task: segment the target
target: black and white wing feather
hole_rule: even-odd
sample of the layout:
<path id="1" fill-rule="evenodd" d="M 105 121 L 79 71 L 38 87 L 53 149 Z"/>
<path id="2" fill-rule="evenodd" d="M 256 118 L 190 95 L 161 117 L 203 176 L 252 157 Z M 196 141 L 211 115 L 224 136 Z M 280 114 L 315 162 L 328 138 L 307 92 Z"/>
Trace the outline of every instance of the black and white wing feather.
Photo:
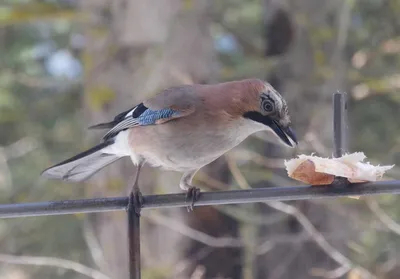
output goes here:
<path id="1" fill-rule="evenodd" d="M 141 103 L 136 106 L 125 111 L 115 116 L 114 120 L 110 122 L 97 124 L 89 127 L 89 129 L 110 129 L 103 137 L 103 141 L 113 137 L 121 131 L 125 130 L 132 127 L 140 125 L 138 119 L 148 108 Z"/>
<path id="2" fill-rule="evenodd" d="M 142 126 L 159 124 L 182 116 L 186 114 L 182 111 L 176 110 L 170 108 L 166 108 L 153 110 L 148 108 L 142 103 L 133 108 L 119 114 L 115 117 L 113 121 L 107 123 L 103 123 L 89 127 L 92 129 L 106 128 L 110 129 L 103 137 L 103 142 L 116 136 L 120 132 L 133 127 L 138 126 Z"/>

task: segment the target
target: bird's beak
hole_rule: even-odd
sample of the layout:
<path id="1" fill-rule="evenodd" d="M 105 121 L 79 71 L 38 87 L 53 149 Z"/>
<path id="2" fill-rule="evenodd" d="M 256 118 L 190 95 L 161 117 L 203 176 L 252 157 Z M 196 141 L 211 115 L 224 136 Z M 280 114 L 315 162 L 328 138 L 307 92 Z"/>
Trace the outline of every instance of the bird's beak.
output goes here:
<path id="1" fill-rule="evenodd" d="M 290 126 L 285 126 L 287 127 L 282 126 L 278 121 L 274 120 L 268 116 L 264 116 L 260 113 L 255 111 L 250 111 L 248 112 L 247 112 L 243 115 L 244 117 L 263 124 L 271 128 L 278 137 L 286 144 L 290 147 L 293 147 L 298 144 L 297 139 L 295 133 Z"/>
<path id="2" fill-rule="evenodd" d="M 277 121 L 272 121 L 273 124 L 271 126 L 272 129 L 281 140 L 286 144 L 291 147 L 293 147 L 298 144 L 298 142 L 295 133 L 291 127 L 290 126 L 286 127 L 282 127 Z"/>

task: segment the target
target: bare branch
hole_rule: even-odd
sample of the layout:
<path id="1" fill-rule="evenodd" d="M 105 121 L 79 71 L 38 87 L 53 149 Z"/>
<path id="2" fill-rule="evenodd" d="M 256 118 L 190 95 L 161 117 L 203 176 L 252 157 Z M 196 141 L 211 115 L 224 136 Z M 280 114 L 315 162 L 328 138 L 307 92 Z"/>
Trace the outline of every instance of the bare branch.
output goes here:
<path id="1" fill-rule="evenodd" d="M 283 220 L 287 219 L 287 215 L 278 213 L 267 216 L 256 214 L 254 212 L 250 212 L 238 207 L 230 206 L 223 207 L 216 207 L 216 209 L 225 214 L 239 221 L 244 222 L 251 224 L 264 225 L 272 224 L 283 221 Z M 196 178 L 200 181 L 204 183 L 212 189 L 216 189 L 221 190 L 226 189 L 231 186 L 211 177 L 207 173 L 200 171 Z"/>
<path id="2" fill-rule="evenodd" d="M 310 235 L 319 247 L 329 256 L 342 266 L 342 267 L 351 269 L 349 268 L 355 265 L 353 262 L 328 243 L 324 237 L 314 226 L 306 216 L 295 207 L 282 202 L 276 201 L 274 202 L 265 202 L 268 206 L 292 216 L 296 218 L 297 220 L 302 226 Z M 233 176 L 238 183 L 243 189 L 247 189 L 251 188 L 247 181 L 240 171 L 236 164 L 233 160 L 229 160 L 229 164 L 228 165 L 231 171 Z M 367 270 L 360 266 L 357 266 L 357 269 L 367 278 L 377 278 Z"/>
<path id="3" fill-rule="evenodd" d="M 205 267 L 201 265 L 200 265 L 196 267 L 190 278 L 191 279 L 202 279 L 206 271 Z"/>
<path id="4" fill-rule="evenodd" d="M 214 247 L 242 247 L 242 241 L 238 239 L 234 238 L 226 237 L 215 237 L 194 229 L 193 229 L 186 225 L 171 218 L 156 213 L 148 214 L 144 214 L 142 215 L 148 217 L 151 221 L 169 228 L 170 229 L 197 241 L 209 246 Z"/>
<path id="5" fill-rule="evenodd" d="M 285 212 L 290 215 L 294 216 L 297 220 L 302 226 L 312 237 L 318 246 L 333 259 L 337 262 L 342 265 L 343 268 L 349 268 L 352 266 L 356 265 L 349 259 L 328 243 L 324 236 L 319 232 L 304 214 L 299 211 L 296 207 L 286 204 L 282 202 L 266 202 L 267 205 L 280 211 Z M 377 278 L 367 270 L 360 266 L 356 266 L 365 277 L 363 278 Z"/>
<path id="6" fill-rule="evenodd" d="M 280 158 L 268 158 L 253 151 L 246 149 L 242 148 L 244 149 L 238 149 L 234 150 L 229 154 L 232 156 L 236 158 L 236 160 L 241 160 L 252 161 L 259 165 L 269 168 L 279 169 L 284 168 L 285 168 L 284 163 L 284 159 Z"/>
<path id="7" fill-rule="evenodd" d="M 331 152 L 329 148 L 323 144 L 319 137 L 317 136 L 318 135 L 310 130 L 305 134 L 304 138 L 305 140 L 304 144 L 307 144 L 311 146 L 311 148 L 320 154 L 326 156 L 330 156 L 331 154 Z"/>
<path id="8" fill-rule="evenodd" d="M 260 245 L 258 247 L 255 252 L 255 254 L 259 256 L 263 255 L 267 253 L 275 247 L 275 245 L 272 240 L 268 241 L 269 240 L 265 241 Z"/>
<path id="9" fill-rule="evenodd" d="M 393 232 L 399 235 L 400 235 L 400 225 L 396 222 L 381 208 L 376 200 L 371 198 L 366 200 L 366 203 L 369 208 L 385 226 Z"/>
<path id="10" fill-rule="evenodd" d="M 299 254 L 303 245 L 298 245 L 292 249 L 288 251 L 287 256 L 285 256 L 281 263 L 277 266 L 271 271 L 271 275 L 268 277 L 271 279 L 275 279 L 282 278 L 282 276 L 288 269 L 288 267 L 294 260 Z"/>
<path id="11" fill-rule="evenodd" d="M 367 220 L 360 218 L 360 214 L 358 212 L 349 210 L 348 209 L 347 207 L 338 206 L 335 202 L 335 204 L 327 202 L 323 200 L 313 199 L 315 200 L 310 200 L 309 202 L 317 205 L 322 206 L 326 209 L 335 213 L 343 217 L 343 218 L 347 218 L 351 223 L 355 225 L 355 227 L 359 227 L 362 229 L 360 230 L 367 229 L 373 229 L 379 232 L 388 232 L 389 230 L 388 228 L 384 227 L 380 224 L 376 223 L 372 223 Z"/>
<path id="12" fill-rule="evenodd" d="M 204 171 L 200 170 L 198 174 L 196 174 L 196 179 L 198 179 L 202 182 L 206 184 L 206 186 L 214 190 L 224 190 L 230 187 L 230 186 L 214 178 L 209 175 Z"/>
<path id="13" fill-rule="evenodd" d="M 316 268 L 312 269 L 311 273 L 313 276 L 317 276 L 326 278 L 333 279 L 341 277 L 345 274 L 351 270 L 351 267 L 345 266 L 341 266 L 331 271 L 327 271 L 322 269 Z"/>
<path id="14" fill-rule="evenodd" d="M 380 272 L 385 273 L 387 273 L 394 269 L 398 264 L 398 258 L 395 254 L 394 256 L 392 251 L 391 256 L 380 268 Z"/>
<path id="15" fill-rule="evenodd" d="M 344 47 L 345 47 L 348 36 L 350 25 L 351 14 L 352 6 L 349 1 L 344 1 L 342 2 L 342 6 L 340 9 L 337 14 L 338 18 L 337 23 L 338 21 L 338 32 L 336 40 L 336 45 L 331 58 L 331 63 L 333 64 L 341 60 L 339 59 L 338 59 L 343 52 Z"/>
<path id="16" fill-rule="evenodd" d="M 38 148 L 39 144 L 36 139 L 35 139 L 31 137 L 24 137 L 13 143 L 5 147 L 4 148 L 4 152 L 7 159 L 7 160 L 13 158 L 21 157 L 34 150 Z"/>
<path id="17" fill-rule="evenodd" d="M 108 266 L 106 261 L 105 260 L 104 254 L 102 249 L 93 229 L 92 223 L 91 223 L 89 219 L 85 219 L 83 223 L 83 228 L 84 238 L 88 247 L 93 260 L 97 266 L 101 269 L 102 268 L 108 270 Z"/>
<path id="18" fill-rule="evenodd" d="M 56 267 L 75 271 L 76 272 L 87 276 L 94 279 L 111 279 L 111 278 L 100 272 L 96 270 L 89 267 L 83 265 L 79 263 L 63 259 L 51 257 L 22 256 L 18 256 L 5 254 L 0 254 L 0 262 L 9 264 L 26 265 L 45 266 Z"/>
<path id="19" fill-rule="evenodd" d="M 143 212 L 142 215 L 150 220 L 150 221 L 179 233 L 187 237 L 211 247 L 242 247 L 244 244 L 241 239 L 228 237 L 215 237 L 194 229 L 172 218 L 162 215 L 158 213 L 149 213 Z M 257 245 L 257 248 L 255 252 L 256 255 L 262 255 L 270 251 L 276 244 L 283 243 L 301 243 L 306 241 L 313 240 L 308 233 L 303 233 L 296 235 L 291 234 L 285 235 L 279 235 L 271 237 Z M 344 237 L 348 236 L 346 234 L 340 235 L 336 233 L 332 235 L 332 238 Z"/>
<path id="20" fill-rule="evenodd" d="M 11 172 L 9 168 L 9 166 L 7 162 L 8 160 L 5 150 L 5 148 L 0 147 L 0 185 L 7 185 L 11 186 L 13 181 L 12 180 Z"/>
<path id="21" fill-rule="evenodd" d="M 182 84 L 194 84 L 194 81 L 192 77 L 187 73 L 185 73 L 181 71 L 175 67 L 170 67 L 170 74 L 177 80 Z"/>
<path id="22" fill-rule="evenodd" d="M 277 144 L 278 142 L 275 138 L 270 136 L 270 132 L 268 131 L 264 132 L 256 133 L 250 136 L 253 137 L 268 143 Z"/>
<path id="23" fill-rule="evenodd" d="M 219 211 L 239 221 L 250 224 L 257 225 L 270 225 L 278 223 L 287 220 L 288 216 L 285 214 L 279 212 L 265 216 L 260 214 L 256 214 L 255 212 L 248 210 L 243 209 L 238 207 L 225 205 L 227 206 L 222 207 L 218 207 Z"/>
<path id="24" fill-rule="evenodd" d="M 41 88 L 39 89 L 46 88 L 44 89 L 51 88 L 67 88 L 79 85 L 83 82 L 79 79 L 67 80 L 69 79 L 54 78 L 40 77 L 28 75 L 23 73 L 19 73 L 12 70 L 4 70 L 3 73 L 10 75 L 12 79 L 16 82 L 24 85 L 28 87 L 37 88 Z"/>

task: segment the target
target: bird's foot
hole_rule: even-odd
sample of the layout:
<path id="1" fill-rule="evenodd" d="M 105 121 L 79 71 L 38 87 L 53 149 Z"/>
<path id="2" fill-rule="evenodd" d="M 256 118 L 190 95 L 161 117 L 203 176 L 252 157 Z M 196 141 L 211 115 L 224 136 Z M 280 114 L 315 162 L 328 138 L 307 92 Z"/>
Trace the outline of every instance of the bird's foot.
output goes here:
<path id="1" fill-rule="evenodd" d="M 339 188 L 343 188 L 348 187 L 350 183 L 348 179 L 344 177 L 336 176 L 331 184 L 334 187 Z"/>
<path id="2" fill-rule="evenodd" d="M 187 203 L 190 199 L 191 201 L 191 205 L 187 207 L 188 212 L 193 211 L 193 207 L 195 203 L 199 198 L 201 193 L 201 190 L 198 188 L 193 186 L 188 188 L 186 196 L 186 201 Z"/>
<path id="3" fill-rule="evenodd" d="M 128 211 L 133 210 L 134 210 L 137 216 L 140 217 L 140 214 L 143 202 L 143 197 L 141 193 L 138 189 L 133 189 L 135 190 L 132 190 L 129 196 L 127 209 Z"/>

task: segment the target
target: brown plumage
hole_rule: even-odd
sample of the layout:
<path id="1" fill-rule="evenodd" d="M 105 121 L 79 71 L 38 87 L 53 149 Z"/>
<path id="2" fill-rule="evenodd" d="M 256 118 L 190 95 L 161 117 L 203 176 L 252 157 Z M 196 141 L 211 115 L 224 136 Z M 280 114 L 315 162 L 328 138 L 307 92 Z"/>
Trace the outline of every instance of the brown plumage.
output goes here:
<path id="1" fill-rule="evenodd" d="M 247 79 L 245 80 L 228 82 L 211 85 L 185 85 L 167 89 L 131 109 L 117 115 L 112 122 L 99 124 L 93 127 L 110 129 L 104 137 L 100 145 L 82 154 L 76 156 L 44 171 L 43 175 L 53 178 L 63 179 L 69 181 L 81 181 L 85 180 L 107 165 L 124 156 L 129 156 L 139 169 L 146 162 L 153 166 L 158 166 L 168 170 L 184 172 L 179 186 L 195 200 L 199 192 L 198 188 L 191 186 L 191 181 L 197 170 L 213 161 L 240 143 L 250 135 L 256 132 L 264 130 L 270 130 L 284 143 L 291 146 L 297 143 L 295 136 L 290 127 L 290 120 L 286 102 L 282 97 L 270 84 L 258 79 Z M 134 190 L 138 197 L 139 191 L 136 179 Z"/>

